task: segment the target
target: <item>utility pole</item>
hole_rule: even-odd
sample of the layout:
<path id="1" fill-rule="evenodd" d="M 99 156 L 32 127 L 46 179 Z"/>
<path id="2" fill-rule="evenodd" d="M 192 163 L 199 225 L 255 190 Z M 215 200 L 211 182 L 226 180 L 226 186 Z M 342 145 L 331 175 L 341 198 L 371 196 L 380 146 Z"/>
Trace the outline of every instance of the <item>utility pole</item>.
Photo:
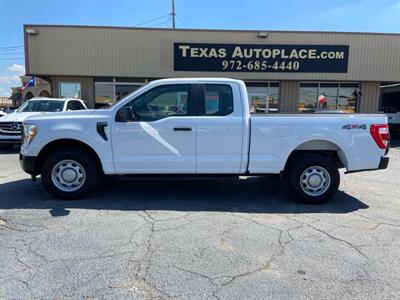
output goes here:
<path id="1" fill-rule="evenodd" d="M 175 7 L 174 0 L 172 0 L 172 14 L 171 12 L 172 18 L 172 28 L 175 29 L 175 14 L 176 16 L 175 11 Z"/>

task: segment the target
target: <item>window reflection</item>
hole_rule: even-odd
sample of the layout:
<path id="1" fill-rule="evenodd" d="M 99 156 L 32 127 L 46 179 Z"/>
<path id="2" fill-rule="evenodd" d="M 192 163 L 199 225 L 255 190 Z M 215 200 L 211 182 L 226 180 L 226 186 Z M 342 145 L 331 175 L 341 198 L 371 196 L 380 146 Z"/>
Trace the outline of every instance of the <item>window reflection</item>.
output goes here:
<path id="1" fill-rule="evenodd" d="M 298 110 L 302 112 L 314 112 L 317 107 L 318 91 L 318 84 L 314 83 L 303 83 L 301 84 L 300 85 L 300 92 L 299 99 Z"/>
<path id="2" fill-rule="evenodd" d="M 125 106 L 131 106 L 137 121 L 154 121 L 171 116 L 184 116 L 188 114 L 188 105 L 189 85 L 185 84 L 177 84 L 175 85 L 165 85 L 156 87 L 139 96 L 131 101 Z"/>
<path id="3" fill-rule="evenodd" d="M 81 84 L 79 83 L 74 83 L 60 82 L 59 85 L 59 94 L 60 98 L 81 98 Z"/>
<path id="4" fill-rule="evenodd" d="M 269 100 L 268 107 L 268 112 L 278 112 L 278 105 L 279 87 L 279 83 L 270 83 L 269 89 L 268 102 Z"/>
<path id="5" fill-rule="evenodd" d="M 337 101 L 338 88 L 339 86 L 338 84 L 330 83 L 321 83 L 319 89 L 318 94 L 317 109 L 321 110 L 326 109 L 333 109 L 331 110 L 337 109 L 336 103 Z"/>
<path id="6" fill-rule="evenodd" d="M 113 103 L 114 101 L 114 85 L 111 83 L 99 83 L 95 82 L 95 102 L 97 107 L 106 105 L 109 103 Z"/>
<path id="7" fill-rule="evenodd" d="M 359 91 L 359 83 L 301 83 L 299 96 L 298 111 L 303 112 L 313 112 L 317 110 L 340 110 L 346 112 L 356 112 L 357 102 Z"/>
<path id="8" fill-rule="evenodd" d="M 340 87 L 338 97 L 338 109 L 341 110 L 349 112 L 356 112 L 358 93 L 359 95 L 358 84 L 348 83 L 350 84 L 340 84 Z"/>
<path id="9" fill-rule="evenodd" d="M 278 112 L 279 102 L 279 83 L 275 82 L 267 82 L 265 83 L 253 84 L 251 83 L 247 84 L 248 97 L 249 101 L 250 109 L 250 113 L 265 113 Z"/>
<path id="10" fill-rule="evenodd" d="M 95 107 L 98 108 L 110 105 L 118 101 L 134 91 L 142 85 L 141 83 L 128 83 L 127 80 L 112 78 L 97 78 L 94 84 L 95 94 Z"/>
<path id="11" fill-rule="evenodd" d="M 139 87 L 138 85 L 118 85 L 118 83 L 115 87 L 115 101 L 118 101 L 131 93 Z"/>
<path id="12" fill-rule="evenodd" d="M 205 115 L 225 116 L 233 112 L 233 95 L 231 87 L 229 85 L 219 84 L 205 84 Z"/>

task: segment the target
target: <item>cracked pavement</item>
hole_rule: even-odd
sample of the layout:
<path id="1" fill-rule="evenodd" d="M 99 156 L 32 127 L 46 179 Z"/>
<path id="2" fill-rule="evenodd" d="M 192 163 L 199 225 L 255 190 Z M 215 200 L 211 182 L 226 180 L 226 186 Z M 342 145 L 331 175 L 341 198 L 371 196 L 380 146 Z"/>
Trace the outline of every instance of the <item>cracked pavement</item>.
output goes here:
<path id="1" fill-rule="evenodd" d="M 65 202 L 52 199 L 43 189 L 40 182 L 33 183 L 19 168 L 17 152 L 0 152 L 0 299 L 249 299 L 399 299 L 400 293 L 400 148 L 392 148 L 390 152 L 391 159 L 388 170 L 343 175 L 339 193 L 327 204 L 316 206 L 297 204 L 282 183 L 275 178 L 244 178 L 240 180 L 160 181 L 121 181 L 114 179 L 105 180 L 95 195 L 86 200 Z"/>

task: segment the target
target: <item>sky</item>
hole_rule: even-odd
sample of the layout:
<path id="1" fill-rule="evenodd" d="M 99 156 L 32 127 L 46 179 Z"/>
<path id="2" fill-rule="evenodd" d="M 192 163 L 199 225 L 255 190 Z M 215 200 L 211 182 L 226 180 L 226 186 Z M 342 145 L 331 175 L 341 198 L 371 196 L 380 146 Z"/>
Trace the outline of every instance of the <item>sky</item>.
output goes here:
<path id="1" fill-rule="evenodd" d="M 178 28 L 231 29 L 283 30 L 330 31 L 359 32 L 381 32 L 400 33 L 400 0 L 175 0 L 176 14 L 176 24 Z M 52 24 L 157 27 L 171 27 L 171 19 L 169 15 L 171 8 L 171 0 L 0 0 L 0 96 L 10 96 L 10 86 L 20 86 L 19 76 L 24 74 L 23 29 L 23 24 Z"/>

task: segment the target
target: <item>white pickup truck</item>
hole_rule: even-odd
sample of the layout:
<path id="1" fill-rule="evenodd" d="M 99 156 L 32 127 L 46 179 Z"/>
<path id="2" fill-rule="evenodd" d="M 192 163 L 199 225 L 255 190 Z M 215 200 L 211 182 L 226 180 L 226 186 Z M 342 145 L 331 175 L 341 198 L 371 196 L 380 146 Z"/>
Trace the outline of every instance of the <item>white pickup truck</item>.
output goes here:
<path id="1" fill-rule="evenodd" d="M 107 109 L 70 112 L 29 117 L 23 122 L 23 142 L 20 155 L 21 167 L 35 179 L 40 173 L 43 185 L 50 194 L 61 199 L 74 199 L 82 197 L 95 189 L 102 175 L 115 175 L 129 177 L 157 176 L 176 177 L 192 175 L 199 176 L 260 176 L 268 174 L 281 174 L 301 200 L 310 203 L 322 203 L 337 191 L 340 180 L 338 168 L 346 168 L 347 172 L 382 169 L 388 166 L 388 132 L 387 117 L 383 115 L 345 114 L 250 114 L 245 82 L 232 79 L 190 78 L 186 79 L 166 79 L 154 81 L 137 90 Z"/>

